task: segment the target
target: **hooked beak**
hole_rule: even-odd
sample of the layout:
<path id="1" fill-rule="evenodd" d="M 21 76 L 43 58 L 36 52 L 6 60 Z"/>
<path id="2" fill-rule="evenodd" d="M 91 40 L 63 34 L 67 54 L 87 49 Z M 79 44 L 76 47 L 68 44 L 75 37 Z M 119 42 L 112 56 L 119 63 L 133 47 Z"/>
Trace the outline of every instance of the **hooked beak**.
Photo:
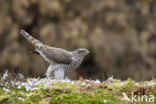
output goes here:
<path id="1" fill-rule="evenodd" d="M 89 50 L 86 49 L 84 52 L 86 55 L 90 53 Z"/>

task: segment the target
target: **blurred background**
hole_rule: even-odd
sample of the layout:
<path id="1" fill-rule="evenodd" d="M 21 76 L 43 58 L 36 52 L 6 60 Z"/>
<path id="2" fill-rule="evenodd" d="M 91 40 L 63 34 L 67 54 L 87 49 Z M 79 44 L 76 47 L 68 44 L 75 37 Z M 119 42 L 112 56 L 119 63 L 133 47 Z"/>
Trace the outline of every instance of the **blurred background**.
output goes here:
<path id="1" fill-rule="evenodd" d="M 80 67 L 68 77 L 72 79 L 78 79 L 79 77 L 91 79 L 100 79 L 104 80 L 111 76 L 122 79 L 123 80 L 129 78 L 129 77 L 137 81 L 144 80 L 148 80 L 156 78 L 156 0 L 0 0 L 0 72 L 3 73 L 7 69 L 11 72 L 20 72 L 26 75 L 36 77 L 45 77 L 44 74 L 48 65 L 43 59 L 43 58 L 35 54 L 31 54 L 30 52 L 32 48 L 23 38 L 19 37 L 19 33 L 20 29 L 24 29 L 36 38 L 40 40 L 44 43 L 51 46 L 63 48 L 69 50 L 74 50 L 78 48 L 83 47 L 89 49 L 91 53 L 87 56 Z"/>

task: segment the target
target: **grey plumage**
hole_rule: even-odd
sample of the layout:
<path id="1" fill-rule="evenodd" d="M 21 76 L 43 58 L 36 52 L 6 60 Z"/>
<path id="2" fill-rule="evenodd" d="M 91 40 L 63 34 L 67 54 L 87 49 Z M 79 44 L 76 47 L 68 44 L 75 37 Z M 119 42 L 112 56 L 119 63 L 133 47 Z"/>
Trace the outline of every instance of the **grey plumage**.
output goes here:
<path id="1" fill-rule="evenodd" d="M 24 37 L 29 42 L 33 45 L 36 51 L 37 52 L 48 62 L 50 63 L 49 67 L 47 69 L 46 76 L 49 77 L 54 77 L 56 79 L 64 79 L 68 74 L 74 70 L 81 64 L 84 57 L 84 56 L 88 54 L 90 52 L 86 49 L 82 48 L 80 48 L 74 51 L 68 51 L 64 49 L 53 47 L 48 46 L 44 44 L 38 40 L 34 38 L 25 31 L 23 30 L 21 30 L 20 33 L 20 35 Z"/>

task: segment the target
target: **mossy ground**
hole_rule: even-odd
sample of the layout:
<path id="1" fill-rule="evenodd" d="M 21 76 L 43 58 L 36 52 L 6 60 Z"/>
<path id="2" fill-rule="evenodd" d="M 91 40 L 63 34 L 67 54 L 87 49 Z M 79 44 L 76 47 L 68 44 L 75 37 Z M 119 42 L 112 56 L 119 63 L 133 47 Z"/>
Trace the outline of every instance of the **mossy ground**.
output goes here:
<path id="1" fill-rule="evenodd" d="M 116 79 L 111 78 L 103 82 L 90 80 L 79 80 L 75 81 L 67 80 L 58 81 L 51 79 L 43 78 L 45 79 L 30 79 L 26 82 L 20 82 L 2 83 L 0 85 L 0 104 L 129 104 L 133 104 L 130 99 L 132 91 L 136 96 L 146 95 L 148 96 L 153 95 L 156 99 L 156 81 L 151 81 L 141 82 L 137 83 L 129 79 L 125 81 L 121 81 Z M 149 103 L 147 102 L 143 101 L 145 102 L 137 103 L 139 104 Z M 156 103 L 156 102 L 155 98 L 154 100 L 153 104 Z"/>

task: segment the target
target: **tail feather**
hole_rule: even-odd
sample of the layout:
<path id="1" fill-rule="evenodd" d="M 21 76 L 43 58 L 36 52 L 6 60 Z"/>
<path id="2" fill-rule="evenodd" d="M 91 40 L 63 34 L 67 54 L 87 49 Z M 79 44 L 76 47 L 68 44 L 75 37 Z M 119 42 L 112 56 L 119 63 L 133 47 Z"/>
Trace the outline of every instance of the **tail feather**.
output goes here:
<path id="1" fill-rule="evenodd" d="M 23 30 L 20 30 L 20 35 L 23 37 L 37 49 L 41 49 L 43 45 L 40 41 L 31 36 L 30 34 Z"/>

